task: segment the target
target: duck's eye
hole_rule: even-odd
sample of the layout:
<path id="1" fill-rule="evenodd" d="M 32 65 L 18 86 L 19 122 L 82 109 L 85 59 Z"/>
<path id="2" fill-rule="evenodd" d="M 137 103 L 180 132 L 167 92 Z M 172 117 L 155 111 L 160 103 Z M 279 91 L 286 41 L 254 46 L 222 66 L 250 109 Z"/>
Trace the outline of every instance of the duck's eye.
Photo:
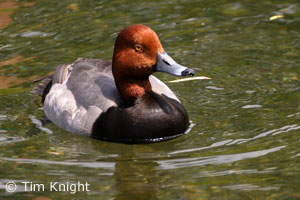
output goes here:
<path id="1" fill-rule="evenodd" d="M 143 47 L 140 45 L 135 45 L 135 50 L 138 52 L 143 52 Z"/>

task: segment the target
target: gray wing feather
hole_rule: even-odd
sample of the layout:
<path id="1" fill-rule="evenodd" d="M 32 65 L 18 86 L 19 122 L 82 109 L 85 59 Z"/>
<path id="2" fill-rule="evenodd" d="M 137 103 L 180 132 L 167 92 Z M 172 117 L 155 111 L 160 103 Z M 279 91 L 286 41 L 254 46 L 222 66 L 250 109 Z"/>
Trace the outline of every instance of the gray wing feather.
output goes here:
<path id="1" fill-rule="evenodd" d="M 66 79 L 69 73 L 69 67 L 72 65 L 70 64 L 62 64 L 58 66 L 55 71 L 53 75 L 52 82 L 52 84 L 59 83 L 63 83 Z"/>
<path id="2" fill-rule="evenodd" d="M 76 62 L 72 67 L 71 75 L 68 80 L 66 84 L 67 88 L 71 91 L 75 98 L 77 103 L 87 108 L 90 106 L 95 106 L 100 108 L 101 110 L 106 111 L 109 107 L 114 106 L 118 106 L 122 105 L 122 100 L 119 92 L 116 87 L 115 82 L 111 70 L 111 62 L 94 59 L 83 59 L 79 62 Z"/>

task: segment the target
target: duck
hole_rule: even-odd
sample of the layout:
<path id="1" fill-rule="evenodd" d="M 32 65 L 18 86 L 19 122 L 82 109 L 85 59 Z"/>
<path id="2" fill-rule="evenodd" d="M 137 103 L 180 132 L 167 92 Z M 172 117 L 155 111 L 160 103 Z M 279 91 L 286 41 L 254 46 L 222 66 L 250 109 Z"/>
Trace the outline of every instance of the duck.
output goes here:
<path id="1" fill-rule="evenodd" d="M 58 65 L 53 73 L 38 80 L 41 83 L 34 88 L 33 93 L 42 96 L 44 114 L 49 120 L 59 127 L 69 132 L 88 136 L 96 139 L 113 142 L 126 143 L 148 143 L 168 140 L 183 135 L 190 125 L 189 117 L 186 110 L 179 100 L 169 87 L 152 74 L 156 72 L 164 72 L 176 76 L 191 76 L 195 74 L 194 70 L 181 65 L 172 59 L 164 49 L 157 34 L 150 27 L 140 24 L 136 24 L 125 28 L 119 33 L 115 41 L 112 61 L 106 61 L 99 59 L 79 58 L 72 63 Z"/>

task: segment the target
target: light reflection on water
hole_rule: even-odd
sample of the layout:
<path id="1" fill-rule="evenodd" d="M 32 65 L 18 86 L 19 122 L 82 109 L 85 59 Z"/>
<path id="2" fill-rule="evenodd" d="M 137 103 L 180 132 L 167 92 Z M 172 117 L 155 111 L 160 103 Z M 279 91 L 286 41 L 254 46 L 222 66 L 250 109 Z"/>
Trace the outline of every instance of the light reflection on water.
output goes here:
<path id="1" fill-rule="evenodd" d="M 290 131 L 296 130 L 300 129 L 300 126 L 299 126 L 295 124 L 293 125 L 289 125 L 276 129 L 268 131 L 261 133 L 258 135 L 251 138 L 243 139 L 230 139 L 222 141 L 217 142 L 205 147 L 194 148 L 182 150 L 175 151 L 170 153 L 171 154 L 176 154 L 193 152 L 211 148 L 218 147 L 225 145 L 229 145 L 240 144 L 253 140 L 270 135 L 274 136 L 275 135 L 282 133 L 287 133 Z"/>
<path id="2" fill-rule="evenodd" d="M 246 159 L 255 158 L 266 155 L 267 154 L 278 151 L 286 147 L 284 146 L 280 146 L 270 149 L 262 150 L 258 151 L 242 153 L 237 154 L 223 155 L 217 156 L 205 157 L 189 158 L 175 159 L 164 161 L 158 161 L 159 167 L 159 169 L 171 169 L 188 167 L 192 167 L 211 164 L 217 165 L 220 164 L 224 164 L 238 161 Z"/>
<path id="3" fill-rule="evenodd" d="M 224 186 L 223 188 L 227 189 L 236 190 L 250 191 L 255 190 L 259 190 L 263 191 L 270 190 L 277 190 L 280 188 L 278 187 L 263 187 L 255 185 L 247 184 L 237 184 L 239 185 Z"/>
<path id="4" fill-rule="evenodd" d="M 27 164 L 32 164 L 51 165 L 57 165 L 68 166 L 72 166 L 88 168 L 98 168 L 105 169 L 114 170 L 115 165 L 114 163 L 104 162 L 84 162 L 58 161 L 45 160 L 35 159 L 26 159 L 16 158 L 18 159 L 10 158 L 0 158 L 0 160 L 2 160 L 20 163 Z"/>

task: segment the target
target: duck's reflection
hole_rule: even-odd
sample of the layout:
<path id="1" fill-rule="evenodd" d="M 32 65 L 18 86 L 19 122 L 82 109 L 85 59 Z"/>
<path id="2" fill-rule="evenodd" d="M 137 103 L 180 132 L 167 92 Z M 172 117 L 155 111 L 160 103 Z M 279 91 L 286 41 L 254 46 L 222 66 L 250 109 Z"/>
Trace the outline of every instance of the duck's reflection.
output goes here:
<path id="1" fill-rule="evenodd" d="M 128 199 L 156 199 L 160 192 L 164 181 L 159 177 L 158 164 L 154 160 L 167 158 L 167 153 L 171 145 L 164 145 L 167 143 L 173 142 L 171 141 L 153 144 L 147 144 L 131 145 L 107 142 L 105 142 L 83 136 L 81 136 L 70 138 L 71 133 L 64 133 L 64 135 L 60 134 L 58 138 L 56 138 L 53 145 L 58 145 L 57 143 L 64 143 L 67 149 L 64 151 L 75 151 L 84 153 L 76 159 L 86 162 L 90 160 L 92 166 L 94 162 L 101 163 L 113 163 L 112 168 L 108 170 L 107 168 L 90 169 L 90 173 L 96 174 L 92 177 L 85 177 L 91 180 L 92 191 L 96 190 L 95 192 L 105 196 L 107 195 L 119 200 Z M 62 148 L 60 144 L 60 149 Z"/>
<path id="2" fill-rule="evenodd" d="M 161 187 L 160 182 L 160 178 L 157 174 L 157 168 L 158 164 L 155 162 L 153 162 L 153 158 L 149 158 L 157 151 L 158 145 L 154 145 L 150 144 L 146 145 L 128 145 L 112 143 L 107 143 L 108 147 L 111 147 L 101 151 L 112 155 L 118 152 L 118 157 L 115 161 L 115 166 L 113 178 L 114 178 L 116 191 L 115 199 L 119 200 L 128 199 L 155 199 Z M 147 160 L 147 155 L 149 156 Z"/>

